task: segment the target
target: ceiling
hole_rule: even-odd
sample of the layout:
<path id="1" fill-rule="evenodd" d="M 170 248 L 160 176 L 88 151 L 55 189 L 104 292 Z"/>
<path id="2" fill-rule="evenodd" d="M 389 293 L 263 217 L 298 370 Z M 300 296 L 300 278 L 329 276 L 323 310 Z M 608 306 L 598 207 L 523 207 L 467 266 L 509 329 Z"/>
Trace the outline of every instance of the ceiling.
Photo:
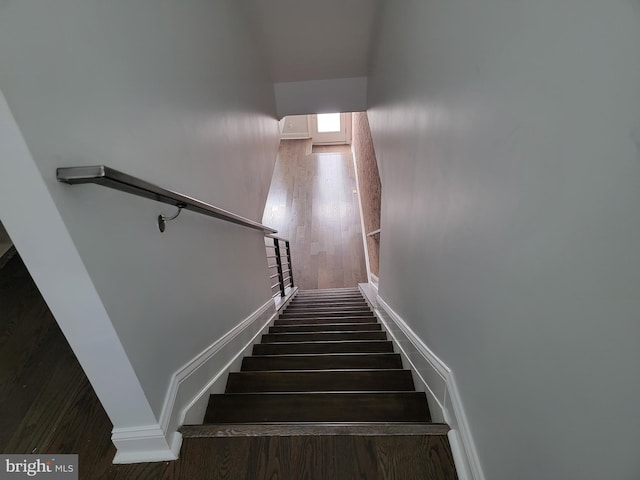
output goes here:
<path id="1" fill-rule="evenodd" d="M 258 40 L 265 50 L 274 82 L 286 82 L 367 76 L 378 11 L 382 0 L 247 0 L 245 6 Z"/>

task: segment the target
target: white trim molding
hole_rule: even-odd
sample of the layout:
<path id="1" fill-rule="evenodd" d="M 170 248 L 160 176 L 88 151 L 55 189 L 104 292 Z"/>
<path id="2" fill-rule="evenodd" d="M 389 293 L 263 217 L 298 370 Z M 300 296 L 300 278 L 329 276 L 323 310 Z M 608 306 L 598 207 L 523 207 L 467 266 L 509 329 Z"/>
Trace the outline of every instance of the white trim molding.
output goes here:
<path id="1" fill-rule="evenodd" d="M 207 406 L 209 394 L 224 391 L 229 370 L 238 369 L 242 358 L 276 318 L 278 313 L 273 298 L 269 300 L 224 335 L 206 348 L 173 374 L 167 392 L 160 417 L 160 421 L 156 424 L 129 428 L 113 428 L 112 433 L 112 440 L 117 449 L 114 463 L 130 463 L 177 460 L 182 442 L 182 435 L 176 430 L 185 423 L 201 423 Z M 297 287 L 289 291 L 283 303 L 289 301 L 297 291 Z"/>
<path id="2" fill-rule="evenodd" d="M 118 464 L 177 460 L 182 439 L 179 435 L 172 435 L 169 438 L 159 424 L 128 428 L 113 428 L 111 438 L 117 450 L 113 463 Z"/>
<path id="3" fill-rule="evenodd" d="M 446 422 L 451 428 L 448 434 L 459 480 L 484 480 L 484 476 L 453 372 L 415 333 L 403 319 L 377 294 L 377 286 L 370 284 L 360 284 L 361 290 L 401 355 L 405 366 L 411 368 L 417 389 L 425 391 L 433 420 L 439 422 Z"/>

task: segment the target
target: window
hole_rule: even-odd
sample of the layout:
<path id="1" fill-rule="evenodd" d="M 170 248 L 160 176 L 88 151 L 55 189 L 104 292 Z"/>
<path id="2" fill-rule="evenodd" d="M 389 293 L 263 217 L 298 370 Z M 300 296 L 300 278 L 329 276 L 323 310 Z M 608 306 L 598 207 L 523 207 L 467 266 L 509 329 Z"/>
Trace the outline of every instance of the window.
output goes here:
<path id="1" fill-rule="evenodd" d="M 317 114 L 317 131 L 320 133 L 325 133 L 340 132 L 341 130 L 340 113 L 330 113 L 326 114 Z"/>

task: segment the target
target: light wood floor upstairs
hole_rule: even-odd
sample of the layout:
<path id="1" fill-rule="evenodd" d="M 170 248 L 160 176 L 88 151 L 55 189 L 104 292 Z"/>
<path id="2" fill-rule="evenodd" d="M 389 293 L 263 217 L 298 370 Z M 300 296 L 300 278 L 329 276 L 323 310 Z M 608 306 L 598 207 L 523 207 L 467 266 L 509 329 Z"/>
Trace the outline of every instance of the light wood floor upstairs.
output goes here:
<path id="1" fill-rule="evenodd" d="M 262 223 L 278 229 L 278 235 L 291 241 L 295 284 L 302 289 L 354 287 L 367 280 L 361 224 L 352 154 L 349 146 L 332 146 L 312 147 L 311 140 L 282 140 Z"/>

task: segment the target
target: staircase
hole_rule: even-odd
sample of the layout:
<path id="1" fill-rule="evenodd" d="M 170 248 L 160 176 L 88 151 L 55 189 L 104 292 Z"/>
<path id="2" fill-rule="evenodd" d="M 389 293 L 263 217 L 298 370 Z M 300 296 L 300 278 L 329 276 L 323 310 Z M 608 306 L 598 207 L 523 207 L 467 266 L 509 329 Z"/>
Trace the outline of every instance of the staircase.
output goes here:
<path id="1" fill-rule="evenodd" d="M 286 435 L 325 435 L 342 434 L 365 435 L 443 435 L 448 431 L 448 425 L 432 424 L 425 394 L 415 390 L 411 372 L 402 368 L 401 356 L 393 351 L 393 347 L 358 288 L 300 291 L 253 349 L 253 355 L 244 358 L 240 372 L 229 374 L 225 393 L 211 395 L 202 427 L 182 427 L 183 436 Z"/>

